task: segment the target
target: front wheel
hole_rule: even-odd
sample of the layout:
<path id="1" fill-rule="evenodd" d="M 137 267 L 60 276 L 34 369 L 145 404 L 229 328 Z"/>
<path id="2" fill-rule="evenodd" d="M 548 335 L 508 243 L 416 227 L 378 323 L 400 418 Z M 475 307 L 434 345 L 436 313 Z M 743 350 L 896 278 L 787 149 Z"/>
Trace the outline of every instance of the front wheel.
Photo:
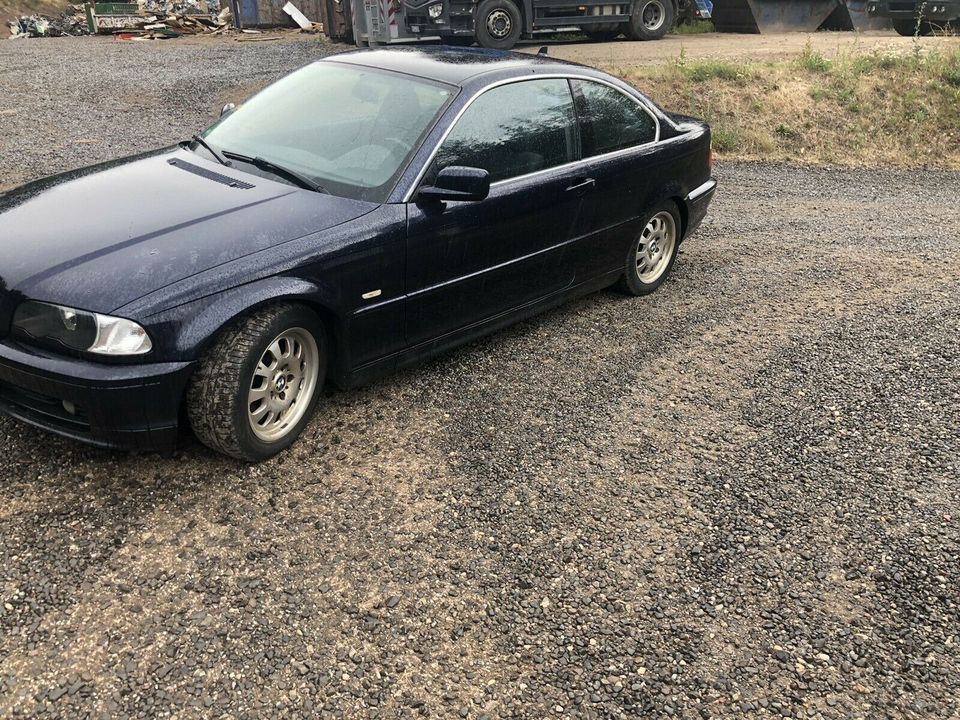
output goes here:
<path id="1" fill-rule="evenodd" d="M 676 19 L 675 7 L 672 0 L 635 0 L 632 7 L 631 18 L 625 24 L 624 30 L 628 37 L 635 40 L 654 40 L 662 38 L 673 26 Z"/>
<path id="2" fill-rule="evenodd" d="M 281 303 L 241 319 L 223 331 L 215 345 L 205 354 L 191 381 L 187 395 L 187 415 L 198 439 L 213 450 L 241 460 L 260 461 L 277 454 L 295 441 L 313 414 L 320 396 L 326 373 L 326 335 L 319 318 L 305 306 Z"/>
<path id="3" fill-rule="evenodd" d="M 476 41 L 482 47 L 490 49 L 508 50 L 514 46 L 520 38 L 522 27 L 522 20 L 517 6 L 509 0 L 484 0 L 478 7 L 475 21 L 476 25 Z"/>
<path id="4" fill-rule="evenodd" d="M 676 205 L 672 202 L 665 202 L 648 215 L 640 233 L 631 245 L 625 260 L 624 274 L 617 287 L 622 292 L 638 296 L 648 295 L 653 292 L 663 283 L 673 266 L 677 255 L 680 238 L 680 221 Z"/>

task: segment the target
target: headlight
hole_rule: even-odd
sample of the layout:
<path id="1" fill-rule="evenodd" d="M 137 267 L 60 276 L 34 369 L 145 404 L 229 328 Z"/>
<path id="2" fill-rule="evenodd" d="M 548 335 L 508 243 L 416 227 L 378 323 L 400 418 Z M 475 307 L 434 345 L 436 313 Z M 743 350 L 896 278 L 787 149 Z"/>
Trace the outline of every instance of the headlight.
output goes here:
<path id="1" fill-rule="evenodd" d="M 431 19 L 437 19 L 441 16 L 443 11 L 443 7 L 442 3 L 436 3 L 428 7 L 428 13 Z"/>
<path id="2" fill-rule="evenodd" d="M 13 319 L 14 328 L 34 339 L 57 342 L 70 349 L 98 354 L 116 356 L 145 354 L 152 349 L 152 343 L 146 331 L 137 323 L 127 320 L 40 302 L 28 301 L 18 306 Z"/>

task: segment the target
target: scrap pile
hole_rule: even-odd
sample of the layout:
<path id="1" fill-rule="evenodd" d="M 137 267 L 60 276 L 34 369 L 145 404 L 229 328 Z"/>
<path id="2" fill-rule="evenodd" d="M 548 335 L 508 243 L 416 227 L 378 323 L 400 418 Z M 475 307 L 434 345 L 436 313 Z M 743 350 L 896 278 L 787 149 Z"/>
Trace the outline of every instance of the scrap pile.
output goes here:
<path id="1" fill-rule="evenodd" d="M 229 7 L 225 7 L 215 15 L 185 14 L 176 12 L 172 12 L 165 15 L 152 15 L 143 19 L 138 28 L 131 31 L 143 39 L 165 39 L 177 37 L 184 35 L 207 34 L 220 34 L 233 29 Z"/>
<path id="2" fill-rule="evenodd" d="M 219 34 L 234 30 L 229 5 L 220 8 L 220 0 L 140 0 L 132 2 L 103 1 L 69 6 L 59 18 L 39 15 L 21 17 L 8 23 L 13 38 L 36 37 L 74 36 L 96 34 L 112 34 L 119 39 L 163 39 L 180 37 L 184 35 Z"/>
<path id="3" fill-rule="evenodd" d="M 149 14 L 164 15 L 202 15 L 217 16 L 220 11 L 220 0 L 144 0 L 141 4 L 144 11 Z"/>
<path id="4" fill-rule="evenodd" d="M 22 16 L 7 23 L 13 38 L 75 36 L 90 34 L 83 5 L 73 5 L 67 7 L 61 15 L 56 17 L 41 15 Z"/>

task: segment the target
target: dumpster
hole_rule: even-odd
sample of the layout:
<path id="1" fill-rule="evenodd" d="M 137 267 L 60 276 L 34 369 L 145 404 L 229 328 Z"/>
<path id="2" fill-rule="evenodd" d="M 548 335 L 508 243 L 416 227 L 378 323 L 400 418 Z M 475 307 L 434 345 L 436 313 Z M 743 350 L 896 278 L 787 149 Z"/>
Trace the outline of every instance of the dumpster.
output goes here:
<path id="1" fill-rule="evenodd" d="M 298 27 L 289 15 L 282 10 L 288 0 L 230 0 L 231 10 L 235 19 L 235 24 L 240 28 L 273 27 Z M 324 17 L 324 0 L 293 0 L 295 6 L 310 20 L 314 22 L 321 22 Z"/>
<path id="2" fill-rule="evenodd" d="M 851 23 L 853 28 L 858 31 L 875 30 L 886 30 L 892 28 L 892 22 L 890 18 L 871 16 L 867 14 L 867 0 L 846 0 L 845 5 L 851 19 Z"/>
<path id="3" fill-rule="evenodd" d="M 762 33 L 795 32 L 814 32 L 843 5 L 839 0 L 714 0 L 713 21 L 717 30 L 721 32 Z"/>

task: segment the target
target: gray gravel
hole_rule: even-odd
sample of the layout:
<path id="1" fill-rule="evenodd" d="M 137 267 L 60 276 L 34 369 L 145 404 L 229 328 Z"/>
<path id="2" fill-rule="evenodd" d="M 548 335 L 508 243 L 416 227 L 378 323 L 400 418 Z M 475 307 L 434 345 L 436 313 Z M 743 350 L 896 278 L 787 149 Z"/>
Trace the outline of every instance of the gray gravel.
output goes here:
<path id="1" fill-rule="evenodd" d="M 699 236 L 686 245 L 669 282 L 648 300 L 599 293 L 359 391 L 333 392 L 293 451 L 261 466 L 239 466 L 188 441 L 174 456 L 134 456 L 89 449 L 0 419 L 4 463 L 0 495 L 0 717 L 636 717 L 948 718 L 960 714 L 960 448 L 960 173 L 871 171 L 722 165 L 722 190 Z M 115 44 L 104 41 L 0 42 L 0 177 L 17 180 L 187 136 L 225 98 L 324 52 L 316 42 Z"/>
<path id="2" fill-rule="evenodd" d="M 72 168 L 125 155 L 138 149 L 159 147 L 184 139 L 213 122 L 224 103 L 243 99 L 264 85 L 313 60 L 347 47 L 319 42 L 315 37 L 293 33 L 271 40 L 238 41 L 234 39 L 198 37 L 166 42 L 113 41 L 109 38 L 52 38 L 43 40 L 0 42 L 0 114 L 2 165 L 0 188 L 53 172 L 65 164 Z"/>

